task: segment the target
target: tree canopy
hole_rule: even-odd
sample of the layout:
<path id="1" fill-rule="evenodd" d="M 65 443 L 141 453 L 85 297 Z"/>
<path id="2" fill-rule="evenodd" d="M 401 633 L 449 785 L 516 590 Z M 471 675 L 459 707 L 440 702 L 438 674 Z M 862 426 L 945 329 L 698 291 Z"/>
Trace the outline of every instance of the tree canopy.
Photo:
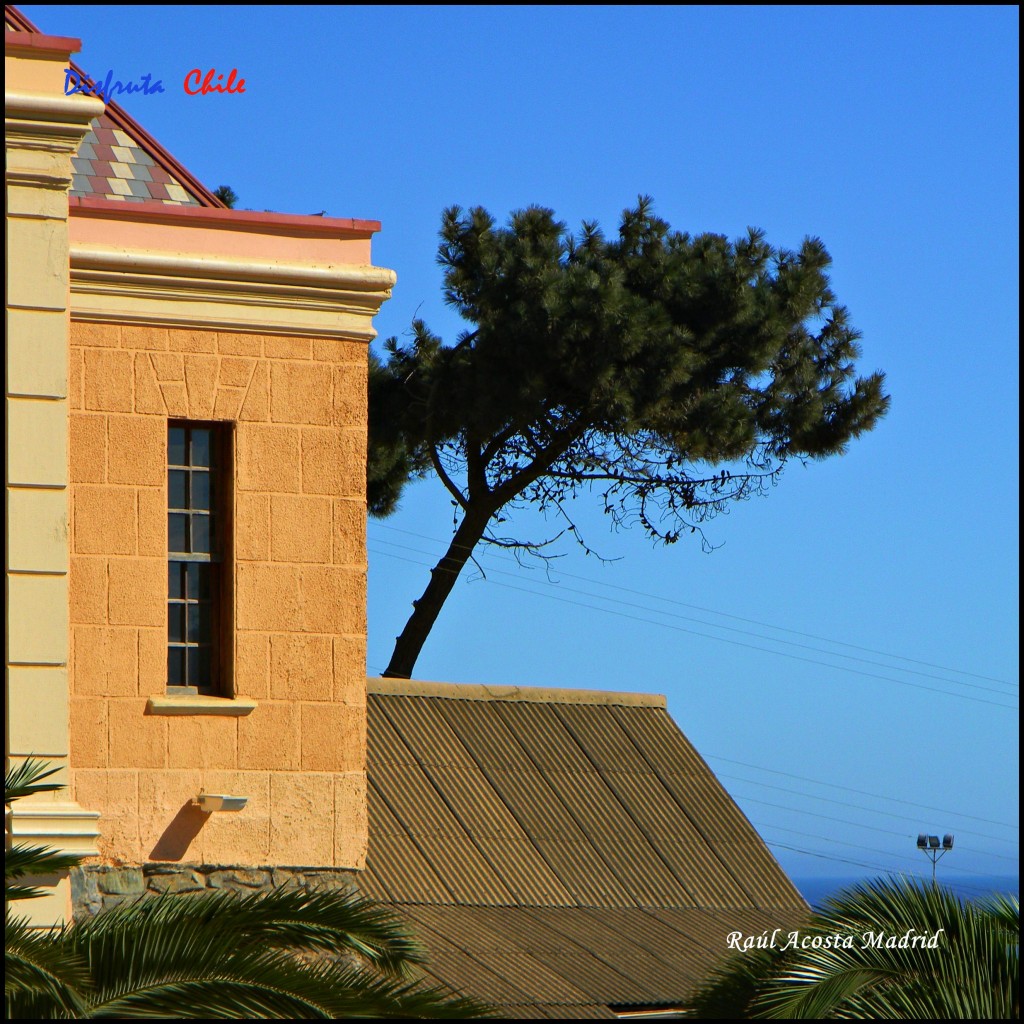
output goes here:
<path id="1" fill-rule="evenodd" d="M 459 573 L 479 542 L 537 551 L 543 546 L 500 536 L 491 529 L 503 509 L 527 505 L 565 518 L 565 529 L 578 536 L 567 502 L 585 490 L 596 492 L 615 525 L 638 525 L 656 540 L 671 543 L 735 501 L 766 491 L 790 458 L 819 459 L 843 452 L 850 440 L 872 428 L 889 407 L 882 372 L 857 376 L 858 334 L 829 287 L 829 255 L 820 239 L 807 238 L 797 252 L 773 247 L 757 229 L 734 241 L 717 234 L 692 235 L 672 230 L 645 198 L 623 213 L 617 237 L 606 237 L 595 222 L 571 233 L 548 208 L 532 207 L 513 214 L 504 228 L 483 208 L 444 211 L 437 260 L 444 269 L 444 298 L 471 326 L 448 346 L 419 319 L 407 344 L 389 338 L 384 359 L 371 358 L 368 499 L 371 515 L 389 515 L 408 480 L 434 472 L 448 490 L 461 516 L 453 538 L 402 633 L 385 675 L 407 677 Z"/>

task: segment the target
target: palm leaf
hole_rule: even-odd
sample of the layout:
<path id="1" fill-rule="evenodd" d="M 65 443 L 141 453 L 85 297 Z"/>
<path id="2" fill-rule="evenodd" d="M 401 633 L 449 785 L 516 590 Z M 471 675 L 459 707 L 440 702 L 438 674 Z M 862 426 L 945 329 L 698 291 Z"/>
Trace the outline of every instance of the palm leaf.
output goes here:
<path id="1" fill-rule="evenodd" d="M 60 768 L 47 768 L 45 763 L 29 756 L 25 761 L 7 768 L 5 775 L 5 804 L 10 804 L 12 801 L 43 792 L 57 791 L 65 787 L 60 783 L 43 783 L 39 781 L 57 773 Z"/>
<path id="2" fill-rule="evenodd" d="M 920 885 L 902 878 L 862 884 L 830 900 L 803 936 L 849 936 L 850 948 L 838 943 L 830 948 L 792 950 L 778 975 L 767 983 L 755 1004 L 757 1016 L 783 1019 L 864 1018 L 909 1019 L 1008 1019 L 1017 1015 L 1019 911 L 1014 901 L 1005 900 L 977 905 L 960 901 L 951 891 L 932 885 Z M 907 935 L 939 935 L 938 948 L 888 946 L 884 939 Z M 882 942 L 866 941 L 866 936 L 883 935 Z"/>
<path id="3" fill-rule="evenodd" d="M 399 917 L 354 892 L 281 890 L 245 896 L 225 891 L 201 895 L 148 897 L 122 904 L 74 926 L 46 932 L 7 917 L 5 991 L 8 1019 L 98 1018 L 209 1019 L 329 1019 L 353 1017 L 461 1019 L 483 1015 L 483 1006 L 424 984 L 413 972 L 427 955 Z M 43 847 L 20 845 L 8 851 L 4 883 L 8 899 L 38 895 L 34 887 L 16 884 L 13 879 L 65 870 L 78 859 Z M 41 781 L 55 772 L 30 758 L 5 774 L 6 801 L 62 787 Z"/>
<path id="4" fill-rule="evenodd" d="M 424 955 L 395 916 L 382 913 L 364 898 L 350 893 L 279 890 L 268 894 L 243 896 L 232 892 L 142 899 L 122 904 L 69 930 L 64 941 L 87 962 L 97 992 L 89 1005 L 89 1016 L 120 1018 L 129 1017 L 330 1018 L 340 1016 L 403 1016 L 462 1017 L 479 1015 L 479 1006 L 392 976 Z"/>
<path id="5" fill-rule="evenodd" d="M 57 1009 L 63 1016 L 81 1016 L 84 1008 L 82 993 L 89 987 L 89 979 L 85 964 L 80 957 L 69 953 L 61 941 L 61 933 L 44 932 L 30 927 L 26 919 L 12 919 L 8 913 L 5 922 L 5 999 L 8 1019 L 54 1016 L 43 1008 Z"/>

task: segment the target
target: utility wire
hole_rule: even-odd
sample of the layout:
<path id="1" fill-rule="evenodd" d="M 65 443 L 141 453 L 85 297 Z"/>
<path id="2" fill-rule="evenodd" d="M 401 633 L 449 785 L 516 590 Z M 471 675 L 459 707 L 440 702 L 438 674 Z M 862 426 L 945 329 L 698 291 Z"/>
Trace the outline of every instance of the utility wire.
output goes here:
<path id="1" fill-rule="evenodd" d="M 931 882 L 929 877 L 913 871 L 899 871 L 879 865 L 835 856 L 805 849 L 774 841 L 766 840 L 766 844 L 773 849 L 783 849 L 808 856 L 833 862 L 847 864 L 885 873 L 902 875 L 911 877 L 923 882 Z M 958 887 L 986 894 L 993 890 L 963 883 L 957 883 Z"/>
<path id="2" fill-rule="evenodd" d="M 892 856 L 892 851 L 868 847 L 838 839 L 818 835 L 774 824 L 755 822 L 751 820 L 751 824 L 760 829 L 764 828 L 782 831 L 823 842 L 827 842 L 866 852 L 877 854 L 887 857 Z"/>
<path id="3" fill-rule="evenodd" d="M 731 641 L 725 638 L 716 637 L 690 630 L 672 626 L 666 623 L 657 622 L 656 620 L 644 619 L 605 608 L 601 608 L 564 598 L 553 597 L 555 599 L 566 603 L 601 611 L 605 611 L 614 614 L 627 618 L 645 622 L 654 625 L 660 625 L 680 631 L 690 633 L 710 639 L 717 639 L 740 646 L 749 647 L 752 649 L 759 650 L 769 653 L 781 654 L 788 657 L 795 657 L 797 660 L 808 661 L 811 659 L 802 658 L 787 654 L 784 652 L 773 651 L 746 644 L 739 644 L 735 641 Z M 795 795 L 803 799 L 821 800 L 857 810 L 872 811 L 886 816 L 898 818 L 902 816 L 886 811 L 877 811 L 872 808 L 868 808 L 861 805 L 849 803 L 831 798 L 819 796 L 781 786 L 774 786 L 770 784 L 757 782 L 756 780 L 746 779 L 735 776 L 721 776 L 726 778 L 730 778 L 738 781 L 752 783 L 761 787 L 773 789 Z M 718 757 L 718 759 L 748 767 L 758 770 L 762 770 L 792 778 L 817 784 L 824 785 L 866 796 L 872 796 L 882 799 L 919 807 L 928 805 L 917 805 L 913 804 L 909 801 L 900 800 L 897 798 L 886 797 L 879 794 L 872 794 L 850 788 L 851 787 L 836 786 L 830 783 L 823 783 L 819 780 L 811 779 L 801 776 L 791 775 L 790 773 L 780 772 L 773 769 L 762 769 L 761 766 L 751 765 L 744 762 L 739 762 L 732 759 Z M 740 797 L 740 799 L 748 799 L 754 802 L 791 811 L 791 812 L 804 814 L 844 823 L 859 828 L 864 828 L 880 832 L 891 835 L 897 835 L 902 838 L 906 838 L 906 833 L 899 833 L 862 824 L 855 822 L 847 821 L 827 815 L 818 814 L 798 808 L 788 807 L 784 805 L 774 804 L 768 801 L 758 800 L 752 797 L 748 798 Z M 557 584 L 548 583 L 548 585 L 557 586 L 563 589 L 602 601 L 607 601 L 611 603 L 621 604 L 662 615 L 671 615 L 671 613 L 660 612 L 656 609 L 652 609 L 626 602 L 617 601 L 613 599 L 581 591 L 577 591 L 572 588 L 562 588 Z M 521 587 L 514 586 L 496 581 L 490 581 L 498 586 L 502 586 L 536 596 L 551 597 L 554 595 L 547 594 Z M 966 695 L 953 693 L 936 688 L 930 687 L 926 687 L 903 681 L 905 685 L 916 686 L 922 689 L 929 689 L 939 693 L 951 696 L 958 696 L 968 699 L 979 700 Z M 415 560 L 402 557 L 386 551 L 377 551 L 373 553 L 422 566 L 427 564 Z M 872 673 L 866 673 L 853 669 L 842 666 L 828 665 L 828 663 L 816 662 L 810 662 L 817 664 L 822 664 L 827 667 L 838 668 L 845 671 L 863 675 L 873 678 L 886 678 L 877 676 Z M 428 554 L 420 550 L 384 540 L 381 542 L 389 546 L 411 551 L 418 554 Z M 988 819 L 983 819 L 968 815 L 961 815 L 974 820 L 978 820 L 1004 827 L 1013 828 L 1013 826 L 1003 822 L 999 822 Z M 688 621 L 695 621 L 703 625 L 707 625 L 713 628 L 726 629 L 731 629 L 731 627 L 723 627 L 713 623 L 702 622 L 701 620 L 693 620 L 683 616 L 672 615 L 672 617 L 684 619 Z M 983 851 L 972 851 L 985 856 L 990 856 L 1005 860 L 1014 860 L 1014 858 L 1006 857 L 1002 855 Z M 803 833 L 790 829 L 786 829 L 782 826 L 765 826 L 763 827 L 775 828 L 814 838 L 825 838 L 823 837 L 814 837 L 807 833 Z M 821 651 L 815 648 L 805 648 L 827 656 L 850 657 L 843 655 L 836 655 L 832 652 L 825 651 Z M 765 640 L 769 642 L 775 642 L 788 643 L 785 641 L 778 641 L 773 638 L 747 633 L 757 638 Z M 518 574 L 510 573 L 495 569 L 489 567 L 489 571 L 503 575 L 510 575 L 519 578 Z M 418 534 L 411 533 L 413 531 L 396 530 L 396 532 L 404 533 L 424 539 L 431 539 Z M 1002 839 L 998 837 L 977 833 L 976 834 L 1002 842 L 1010 842 L 1010 840 Z M 941 681 L 949 682 L 955 685 L 973 686 L 973 684 L 959 683 L 955 680 L 942 679 Z M 628 592 L 650 597 L 655 595 L 645 595 L 635 591 L 629 591 L 628 588 L 614 587 L 614 589 L 624 590 Z M 821 856 L 810 851 L 800 851 L 793 847 L 784 847 L 788 849 L 792 849 L 796 852 L 803 852 L 813 856 Z M 962 869 L 958 869 L 953 865 L 949 865 L 948 869 L 965 873 L 969 873 Z M 781 629 L 784 627 L 776 627 L 769 624 L 757 623 L 774 629 Z M 937 808 L 927 808 L 934 810 L 942 811 L 942 813 L 956 813 Z M 872 848 L 860 847 L 871 852 L 881 853 L 884 851 L 872 850 Z M 710 609 L 703 609 L 701 610 L 709 611 L 713 614 L 725 614 L 716 612 Z M 827 638 L 815 638 L 831 642 L 840 643 L 842 642 L 828 640 Z M 673 603 L 691 607 L 682 602 L 670 601 Z M 599 581 L 586 580 L 586 581 L 602 585 Z M 838 840 L 827 839 L 824 841 L 837 842 L 842 842 Z M 898 671 L 910 671 L 893 666 Z M 747 631 L 739 630 L 731 630 L 735 632 L 745 633 Z M 901 680 L 892 679 L 892 682 L 900 683 Z M 876 868 L 878 867 L 874 865 L 861 865 Z M 857 863 L 852 861 L 841 861 L 848 863 Z M 728 617 L 739 619 L 741 617 L 733 616 Z M 996 703 L 989 701 L 981 701 L 985 703 Z M 990 689 L 992 688 L 978 687 L 980 689 Z M 655 598 L 659 600 L 670 600 L 668 599 Z M 852 659 L 855 660 L 863 661 L 866 659 Z M 923 673 L 915 673 L 913 674 L 926 675 Z M 574 578 L 587 579 L 583 577 L 576 577 Z M 838 858 L 831 858 L 840 861 L 842 860 Z M 911 661 L 914 659 L 900 659 Z M 797 631 L 788 631 L 796 634 Z M 856 645 L 843 645 L 854 647 Z M 754 621 L 752 620 L 740 620 L 743 621 Z M 572 576 L 567 573 L 563 575 Z M 803 647 L 806 645 L 795 645 Z M 996 705 L 999 706 L 1009 706 L 1007 705 Z M 967 849 L 961 846 L 960 849 Z M 970 888 L 968 885 L 963 887 Z M 614 585 L 604 584 L 608 586 Z"/>
<path id="4" fill-rule="evenodd" d="M 720 773 L 715 773 L 717 778 L 723 778 L 759 786 L 782 792 L 805 799 L 817 800 L 836 804 L 840 806 L 897 819 L 906 822 L 906 814 L 898 814 L 861 805 L 848 803 L 830 798 L 817 796 L 799 791 L 758 781 Z M 959 848 L 967 851 L 985 856 L 989 856 L 1017 863 L 1020 858 L 961 846 Z M 1006 843 L 1014 841 L 974 832 L 973 835 Z"/>
<path id="5" fill-rule="evenodd" d="M 743 794 L 729 793 L 734 800 L 748 802 L 805 815 L 887 835 L 898 837 L 902 839 L 912 838 L 910 834 L 880 827 L 856 822 L 833 816 L 760 799 Z"/>
<path id="6" fill-rule="evenodd" d="M 603 612 L 620 617 L 720 642 L 811 664 L 943 695 L 1014 711 L 1018 710 L 1015 706 L 987 699 L 940 689 L 934 687 L 851 668 L 780 651 L 776 651 L 724 637 L 718 637 L 695 630 L 565 598 L 498 581 L 490 581 L 492 585 L 546 598 L 579 607 Z M 389 552 L 370 549 L 371 553 L 422 566 L 428 564 Z M 959 685 L 974 686 L 966 683 Z"/>
<path id="7" fill-rule="evenodd" d="M 859 657 L 826 650 L 806 644 L 764 635 L 737 627 L 719 624 L 673 612 L 657 610 L 648 606 L 588 592 L 549 580 L 531 580 L 525 582 L 557 588 L 562 591 L 655 614 L 731 632 L 776 644 L 781 644 L 834 658 L 841 658 L 891 670 L 932 679 L 949 684 L 989 692 L 1012 699 L 1015 694 L 1005 690 L 959 680 L 911 669 L 907 669 Z M 380 539 L 378 543 L 430 557 L 430 553 L 418 548 Z M 486 571 L 520 580 L 524 579 L 521 574 L 488 566 Z"/>
<path id="8" fill-rule="evenodd" d="M 1001 683 L 1012 688 L 1019 688 L 1019 684 L 1011 681 L 884 651 L 744 617 L 689 603 L 578 575 L 559 569 L 559 574 L 576 580 L 675 605 L 790 634 L 876 655 L 970 677 L 990 682 Z M 376 522 L 374 527 L 415 537 L 435 543 L 446 543 L 441 539 Z M 515 560 L 505 555 L 504 560 L 510 561 Z M 496 559 L 502 556 L 493 555 Z"/>
<path id="9" fill-rule="evenodd" d="M 843 819 L 821 814 L 815 812 L 778 804 L 738 794 L 731 794 L 736 801 L 747 801 L 823 819 L 842 823 L 857 828 L 869 830 L 899 837 L 905 839 L 913 839 L 913 834 L 897 832 Z M 949 864 L 945 869 L 969 875 L 975 873 L 966 869 Z M 983 851 L 969 851 L 977 854 Z M 1009 860 L 1015 860 L 1012 858 L 1001 858 Z"/>
<path id="10" fill-rule="evenodd" d="M 721 755 L 707 754 L 703 756 L 713 759 L 810 783 L 829 787 L 864 796 L 895 802 L 918 808 L 1016 830 L 1020 829 L 1018 825 L 974 816 L 955 811 L 917 803 L 885 795 L 874 793 L 819 780 L 728 758 Z M 1009 843 L 1013 840 L 1001 840 Z M 985 838 L 997 838 L 991 836 Z"/>

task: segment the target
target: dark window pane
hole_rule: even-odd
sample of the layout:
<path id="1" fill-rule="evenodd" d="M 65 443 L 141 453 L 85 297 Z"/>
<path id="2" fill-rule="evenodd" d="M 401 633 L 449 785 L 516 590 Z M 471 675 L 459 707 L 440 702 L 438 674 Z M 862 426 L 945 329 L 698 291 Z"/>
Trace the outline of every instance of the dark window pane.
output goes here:
<path id="1" fill-rule="evenodd" d="M 191 465 L 207 467 L 211 465 L 210 459 L 211 449 L 211 431 L 208 429 L 192 428 L 191 433 Z"/>
<path id="2" fill-rule="evenodd" d="M 180 598 L 184 596 L 184 578 L 185 566 L 179 562 L 169 562 L 168 567 L 168 594 L 170 598 Z"/>
<path id="3" fill-rule="evenodd" d="M 168 683 L 173 686 L 193 686 L 203 693 L 216 693 L 217 677 L 218 620 L 216 602 L 219 590 L 217 530 L 222 524 L 214 513 L 221 483 L 212 477 L 218 471 L 216 441 L 220 437 L 219 428 L 184 425 L 168 428 L 168 541 L 170 553 L 168 572 Z M 190 554 L 198 561 L 174 561 Z"/>
<path id="4" fill-rule="evenodd" d="M 184 428 L 178 427 L 170 427 L 168 434 L 168 445 L 169 453 L 168 460 L 170 465 L 187 465 L 186 456 L 186 432 Z"/>
<path id="5" fill-rule="evenodd" d="M 189 604 L 188 609 L 188 643 L 195 643 L 210 644 L 212 640 L 212 624 L 211 605 L 206 602 L 196 604 Z"/>
<path id="6" fill-rule="evenodd" d="M 211 596 L 211 565 L 200 563 L 190 563 L 188 567 L 188 580 L 187 595 L 190 600 L 209 600 Z"/>
<path id="7" fill-rule="evenodd" d="M 192 474 L 192 481 L 191 508 L 203 510 L 209 510 L 211 506 L 210 502 L 211 476 L 209 472 L 198 471 Z"/>
<path id="8" fill-rule="evenodd" d="M 210 516 L 197 515 L 192 517 L 192 551 L 198 553 L 210 553 L 211 549 L 210 524 Z"/>
<path id="9" fill-rule="evenodd" d="M 189 552 L 188 539 L 188 522 L 190 517 L 188 515 L 171 513 L 169 517 L 169 527 L 168 544 L 170 552 L 185 553 Z"/>
<path id="10" fill-rule="evenodd" d="M 187 484 L 189 475 L 186 471 L 176 470 L 170 470 L 168 475 L 169 507 L 173 509 L 189 509 Z"/>
<path id="11" fill-rule="evenodd" d="M 212 684 L 211 671 L 211 649 L 208 647 L 194 648 L 190 646 L 187 650 L 188 670 L 188 685 L 203 687 L 208 687 Z"/>
<path id="12" fill-rule="evenodd" d="M 171 642 L 184 642 L 186 638 L 184 630 L 185 624 L 185 605 L 172 603 L 168 605 L 168 640 Z"/>
<path id="13" fill-rule="evenodd" d="M 170 647 L 168 650 L 168 685 L 175 686 L 185 685 L 185 648 L 180 648 Z"/>

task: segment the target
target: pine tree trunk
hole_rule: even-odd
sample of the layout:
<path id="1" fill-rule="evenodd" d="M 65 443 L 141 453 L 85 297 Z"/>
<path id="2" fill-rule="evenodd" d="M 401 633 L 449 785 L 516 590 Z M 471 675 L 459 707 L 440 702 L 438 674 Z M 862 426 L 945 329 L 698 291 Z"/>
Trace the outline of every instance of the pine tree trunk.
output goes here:
<path id="1" fill-rule="evenodd" d="M 381 675 L 394 678 L 411 678 L 416 661 L 433 626 L 462 569 L 470 557 L 474 548 L 485 532 L 492 510 L 480 511 L 470 509 L 458 528 L 446 553 L 431 571 L 431 578 L 423 594 L 414 604 L 414 609 L 396 643 L 389 665 Z"/>

